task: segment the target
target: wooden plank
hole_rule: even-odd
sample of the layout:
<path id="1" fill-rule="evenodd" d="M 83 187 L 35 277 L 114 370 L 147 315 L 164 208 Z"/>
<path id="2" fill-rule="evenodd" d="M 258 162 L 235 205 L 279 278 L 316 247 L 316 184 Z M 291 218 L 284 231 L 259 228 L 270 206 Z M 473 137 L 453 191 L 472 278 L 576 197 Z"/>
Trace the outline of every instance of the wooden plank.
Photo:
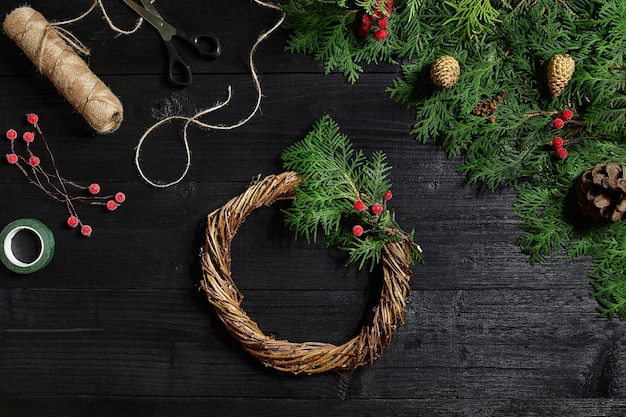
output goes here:
<path id="1" fill-rule="evenodd" d="M 601 399 L 544 398 L 530 399 L 448 399 L 440 400 L 418 399 L 394 400 L 377 399 L 361 400 L 322 399 L 300 400 L 229 398 L 176 398 L 146 397 L 138 398 L 125 396 L 123 397 L 45 397 L 34 401 L 29 397 L 14 398 L 0 404 L 0 411 L 15 417 L 32 417 L 55 412 L 68 417 L 79 417 L 102 410 L 109 410 L 118 417 L 135 416 L 138 411 L 147 415 L 176 415 L 182 417 L 205 415 L 209 412 L 213 415 L 246 415 L 251 410 L 255 410 L 255 416 L 263 417 L 286 416 L 310 416 L 331 417 L 339 415 L 356 415 L 367 417 L 392 414 L 399 417 L 429 417 L 435 415 L 443 415 L 453 417 L 481 417 L 487 415 L 496 415 L 504 417 L 532 417 L 544 415 L 581 417 L 596 416 L 612 417 L 621 416 L 626 408 L 626 402 Z"/>
<path id="2" fill-rule="evenodd" d="M 208 386 L 215 396 L 230 396 L 241 378 L 254 380 L 249 396 L 269 397 L 289 383 L 288 398 L 307 398 L 327 389 L 328 379 L 324 377 L 298 378 L 266 371 L 228 336 L 207 307 L 184 291 L 62 291 L 14 289 L 10 293 L 11 319 L 4 325 L 0 372 L 7 377 L 0 383 L 0 391 L 7 394 L 53 393 L 60 395 L 69 388 L 80 395 L 122 395 L 131 385 L 141 396 L 159 391 L 163 395 L 200 395 Z M 357 398 L 411 398 L 414 392 L 426 398 L 436 397 L 473 398 L 614 396 L 625 388 L 618 372 L 624 365 L 622 328 L 611 322 L 599 329 L 593 314 L 585 314 L 577 303 L 568 302 L 580 298 L 580 294 L 554 290 L 506 290 L 417 291 L 409 304 L 406 319 L 390 349 L 373 367 L 359 370 L 350 382 Z M 351 335 L 363 310 L 363 297 L 359 292 L 318 291 L 263 291 L 250 291 L 244 305 L 261 326 L 291 340 L 311 338 L 339 343 Z M 226 384 L 215 381 L 215 375 L 231 380 Z"/>
<path id="3" fill-rule="evenodd" d="M 399 74 L 399 66 L 371 66 L 355 85 L 349 85 L 341 74 L 322 75 L 322 65 L 309 57 L 284 52 L 288 32 L 281 29 L 261 45 L 255 60 L 264 94 L 259 114 L 235 131 L 188 129 L 192 156 L 190 174 L 177 186 L 157 191 L 140 180 L 132 161 L 140 135 L 160 118 L 175 114 L 189 116 L 224 99 L 232 85 L 232 103 L 202 120 L 213 123 L 235 123 L 249 114 L 257 98 L 248 66 L 248 51 L 259 33 L 275 22 L 276 13 L 249 2 L 182 0 L 175 5 L 157 2 L 164 15 L 191 31 L 210 29 L 223 39 L 224 55 L 211 63 L 189 56 L 197 77 L 192 88 L 173 89 L 163 83 L 164 53 L 156 32 L 147 26 L 130 36 L 116 37 L 98 11 L 68 28 L 92 49 L 89 64 L 124 102 L 125 121 L 114 135 L 97 136 L 5 35 L 0 40 L 6 59 L 0 60 L 0 126 L 25 129 L 23 114 L 36 111 L 63 176 L 82 183 L 100 182 L 106 191 L 124 191 L 129 199 L 115 212 L 79 206 L 79 212 L 95 227 L 93 239 L 83 239 L 64 226 L 65 208 L 30 185 L 20 172 L 1 166 L 0 191 L 3 224 L 20 217 L 37 217 L 52 228 L 57 244 L 55 257 L 44 271 L 21 277 L 0 269 L 0 414 L 14 417 L 42 415 L 191 416 L 205 415 L 426 416 L 626 416 L 624 379 L 626 327 L 620 322 L 597 318 L 587 276 L 590 259 L 567 260 L 564 255 L 532 267 L 514 242 L 521 235 L 520 222 L 511 208 L 516 193 L 509 187 L 490 193 L 456 172 L 460 159 L 448 159 L 437 144 L 417 144 L 410 134 L 414 112 L 391 100 L 385 90 Z M 314 121 L 327 112 L 358 147 L 368 153 L 381 149 L 387 153 L 394 184 L 392 206 L 402 227 L 414 229 L 427 263 L 414 267 L 413 291 L 404 320 L 387 352 L 371 367 L 359 368 L 349 379 L 336 375 L 290 376 L 266 368 L 251 357 L 228 335 L 197 287 L 199 277 L 197 259 L 206 215 L 243 191 L 254 176 L 282 172 L 281 151 L 304 136 Z M 369 273 L 344 266 L 345 254 L 297 239 L 283 226 L 282 203 L 254 212 L 233 241 L 233 275 L 246 297 L 243 306 L 265 331 L 290 340 L 316 340 L 340 343 L 354 334 L 375 295 L 368 285 Z M 145 145 L 142 162 L 148 174 L 158 180 L 176 179 L 186 162 L 179 123 L 157 130 Z M 33 6 L 55 21 L 78 15 L 80 7 L 73 1 L 33 1 Z M 136 18 L 122 2 L 108 2 L 107 7 L 116 24 L 128 29 Z M 18 5 L 7 1 L 0 8 L 5 13 Z"/>

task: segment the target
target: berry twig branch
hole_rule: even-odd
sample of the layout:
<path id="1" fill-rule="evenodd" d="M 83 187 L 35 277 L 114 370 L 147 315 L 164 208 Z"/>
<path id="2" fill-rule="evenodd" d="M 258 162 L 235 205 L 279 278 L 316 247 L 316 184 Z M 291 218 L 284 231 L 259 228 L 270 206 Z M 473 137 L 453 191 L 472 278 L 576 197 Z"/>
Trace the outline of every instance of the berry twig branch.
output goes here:
<path id="1" fill-rule="evenodd" d="M 99 196 L 101 188 L 98 183 L 93 183 L 88 186 L 80 185 L 61 176 L 58 169 L 54 156 L 39 124 L 39 118 L 34 112 L 26 115 L 27 120 L 35 131 L 25 131 L 21 137 L 25 147 L 22 155 L 18 152 L 16 143 L 19 135 L 15 129 L 8 129 L 5 134 L 10 143 L 10 152 L 6 154 L 6 160 L 9 164 L 17 167 L 31 183 L 58 202 L 64 203 L 69 214 L 65 224 L 74 229 L 79 226 L 80 233 L 86 237 L 91 237 L 93 230 L 92 226 L 82 221 L 73 202 L 77 201 L 87 204 L 105 206 L 108 211 L 115 211 L 126 199 L 125 194 L 121 192 L 111 195 Z M 43 145 L 48 159 L 52 167 L 52 172 L 47 172 L 42 165 L 42 160 L 33 149 L 32 145 L 38 136 Z M 67 187 L 86 193 L 86 195 L 71 195 Z"/>

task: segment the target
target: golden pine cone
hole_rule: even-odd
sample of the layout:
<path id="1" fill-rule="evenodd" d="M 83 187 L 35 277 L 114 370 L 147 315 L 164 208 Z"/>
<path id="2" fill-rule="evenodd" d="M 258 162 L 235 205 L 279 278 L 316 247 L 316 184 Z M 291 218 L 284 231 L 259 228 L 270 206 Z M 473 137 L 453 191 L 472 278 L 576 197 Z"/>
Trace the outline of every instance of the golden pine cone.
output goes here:
<path id="1" fill-rule="evenodd" d="M 430 73 L 432 81 L 437 88 L 451 89 L 458 80 L 460 73 L 460 67 L 458 62 L 453 56 L 441 56 L 434 61 L 431 67 Z"/>
<path id="2" fill-rule="evenodd" d="M 571 79 L 575 69 L 575 61 L 568 55 L 561 55 L 557 54 L 550 59 L 547 70 L 548 84 L 552 97 L 556 97 L 561 94 Z"/>
<path id="3" fill-rule="evenodd" d="M 622 220 L 626 215 L 626 166 L 613 162 L 598 164 L 592 168 L 586 169 L 579 179 L 576 189 L 577 197 L 577 202 L 584 214 L 597 220 L 614 222 Z"/>

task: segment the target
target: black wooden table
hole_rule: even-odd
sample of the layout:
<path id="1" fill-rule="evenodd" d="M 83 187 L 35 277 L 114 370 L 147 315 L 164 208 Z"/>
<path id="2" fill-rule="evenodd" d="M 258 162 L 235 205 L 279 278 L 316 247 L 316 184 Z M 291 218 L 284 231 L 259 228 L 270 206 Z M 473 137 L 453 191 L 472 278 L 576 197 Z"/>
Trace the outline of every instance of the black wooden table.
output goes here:
<path id="1" fill-rule="evenodd" d="M 4 161 L 0 166 L 1 226 L 20 218 L 37 218 L 53 231 L 57 250 L 49 266 L 37 273 L 22 276 L 0 269 L 0 416 L 303 416 L 626 416 L 625 324 L 598 318 L 587 275 L 589 259 L 568 260 L 562 255 L 532 267 L 516 245 L 520 223 L 511 206 L 516 194 L 509 188 L 489 193 L 455 172 L 460 161 L 447 159 L 438 145 L 420 145 L 409 135 L 414 113 L 390 99 L 385 90 L 399 74 L 399 66 L 369 66 L 355 85 L 349 85 L 341 74 L 324 75 L 322 65 L 310 57 L 284 52 L 287 30 L 280 29 L 261 45 L 254 57 L 264 95 L 259 113 L 246 124 L 229 132 L 188 128 L 192 168 L 180 184 L 159 190 L 140 180 L 133 161 L 139 136 L 156 121 L 170 114 L 190 115 L 225 99 L 229 85 L 234 93 L 230 105 L 203 120 L 228 125 L 248 115 L 257 96 L 247 63 L 249 50 L 259 34 L 276 22 L 278 13 L 248 1 L 157 1 L 163 15 L 189 32 L 211 30 L 223 41 L 223 55 L 211 63 L 187 54 L 196 78 L 187 89 L 174 89 L 164 82 L 165 56 L 161 39 L 147 24 L 131 36 L 117 36 L 97 10 L 67 28 L 90 48 L 89 65 L 124 103 L 125 120 L 118 132 L 98 136 L 6 36 L 0 37 L 0 129 L 26 129 L 25 113 L 36 112 L 63 176 L 83 184 L 99 182 L 105 192 L 124 191 L 128 200 L 112 214 L 101 207 L 77 206 L 95 230 L 89 239 L 64 226 L 67 213 L 64 207 L 33 186 L 18 170 Z M 225 331 L 198 289 L 198 253 L 205 216 L 244 190 L 255 176 L 282 172 L 280 152 L 306 134 L 314 121 L 329 113 L 354 143 L 368 154 L 380 149 L 387 153 L 394 185 L 393 208 L 402 227 L 415 229 L 427 263 L 414 267 L 413 293 L 401 327 L 387 352 L 373 366 L 360 368 L 349 378 L 340 375 L 294 376 L 267 369 L 250 357 Z M 344 265 L 344 258 L 336 251 L 297 239 L 283 226 L 280 206 L 255 211 L 234 241 L 232 273 L 246 297 L 243 306 L 265 331 L 290 340 L 346 341 L 358 328 L 368 301 L 368 274 Z M 147 175 L 157 180 L 174 180 L 184 168 L 185 154 L 180 135 L 182 125 L 174 123 L 156 131 L 145 144 L 141 159 Z M 66 20 L 89 8 L 90 1 L 33 0 L 30 4 L 50 20 Z M 105 2 L 110 17 L 119 27 L 131 28 L 137 18 L 121 1 Z M 0 7 L 3 15 L 23 3 L 5 0 Z M 3 138 L 1 155 L 8 153 L 9 143 Z"/>

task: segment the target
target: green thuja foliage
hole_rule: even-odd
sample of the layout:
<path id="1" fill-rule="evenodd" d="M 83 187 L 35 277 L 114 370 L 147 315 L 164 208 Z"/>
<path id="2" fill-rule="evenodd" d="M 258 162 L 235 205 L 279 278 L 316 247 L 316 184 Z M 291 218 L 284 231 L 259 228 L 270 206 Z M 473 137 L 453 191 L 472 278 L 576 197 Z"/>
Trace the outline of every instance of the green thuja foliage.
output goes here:
<path id="1" fill-rule="evenodd" d="M 335 1 L 313 0 L 291 0 L 282 7 L 286 15 L 286 26 L 291 32 L 286 48 L 289 52 L 309 54 L 324 63 L 324 69 L 327 74 L 334 70 L 342 71 L 350 83 L 356 82 L 363 71 L 363 64 L 377 64 L 383 62 L 396 64 L 399 57 L 406 57 L 425 52 L 433 39 L 439 38 L 435 29 L 443 23 L 445 19 L 430 19 L 424 11 L 428 7 L 439 7 L 444 3 L 437 0 L 394 0 L 389 13 L 385 8 L 385 0 L 355 0 Z M 377 40 L 373 34 L 377 24 L 373 25 L 372 32 L 366 36 L 359 36 L 358 31 L 362 16 L 376 14 L 388 21 L 386 28 L 388 34 L 383 40 Z M 451 22 L 450 27 L 455 25 Z"/>
<path id="2" fill-rule="evenodd" d="M 470 182 L 484 182 L 491 190 L 506 185 L 515 185 L 518 196 L 513 208 L 519 213 L 524 233 L 517 242 L 533 263 L 565 250 L 571 257 L 591 256 L 592 295 L 598 300 L 600 315 L 626 320 L 626 224 L 600 224 L 584 216 L 576 202 L 575 183 L 585 169 L 611 160 L 626 165 L 626 3 L 622 0 L 574 0 L 566 2 L 539 0 L 508 5 L 501 3 L 497 13 L 489 16 L 499 22 L 489 30 L 480 30 L 480 42 L 467 42 L 468 33 L 459 19 L 457 34 L 465 33 L 465 41 L 432 43 L 427 54 L 415 57 L 402 68 L 402 74 L 388 90 L 392 97 L 417 111 L 412 131 L 419 142 L 435 141 L 441 144 L 449 156 L 463 156 L 460 171 L 466 173 Z M 546 74 L 548 61 L 556 54 L 569 54 L 576 62 L 574 75 L 562 94 L 554 99 L 549 93 Z M 440 55 L 452 55 L 460 62 L 461 74 L 456 85 L 448 90 L 435 90 L 429 76 L 430 63 Z M 574 117 L 559 131 L 551 123 L 566 108 L 574 110 Z M 566 159 L 557 158 L 550 141 L 556 136 L 563 137 L 567 153 Z M 454 10 L 461 9 L 465 2 L 458 1 Z M 486 104 L 489 111 L 481 112 Z"/>
<path id="3" fill-rule="evenodd" d="M 413 241 L 413 236 L 402 231 L 395 221 L 393 213 L 387 209 L 391 185 L 388 176 L 391 169 L 386 163 L 386 155 L 378 150 L 368 161 L 362 151 L 355 150 L 345 134 L 340 133 L 338 125 L 327 114 L 316 123 L 304 139 L 289 147 L 282 154 L 285 169 L 296 171 L 302 178 L 301 184 L 297 187 L 294 202 L 285 212 L 287 226 L 297 234 L 304 236 L 309 240 L 316 240 L 320 229 L 325 234 L 327 246 L 339 246 L 349 252 L 348 262 L 356 262 L 361 269 L 368 262 L 372 269 L 379 261 L 385 243 L 406 240 L 410 242 L 410 264 L 422 259 L 421 250 Z M 358 237 L 352 230 L 355 225 L 362 226 L 364 233 Z M 383 209 L 380 213 L 371 213 L 370 208 L 377 204 Z M 364 210 L 355 209 L 355 202 L 362 202 Z"/>
<path id="4" fill-rule="evenodd" d="M 363 65 L 384 62 L 395 64 L 399 58 L 432 56 L 432 46 L 451 47 L 483 42 L 501 22 L 500 17 L 502 8 L 509 10 L 511 6 L 507 2 L 495 0 L 459 0 L 453 1 L 431 0 L 345 0 L 341 1 L 323 0 L 291 0 L 282 7 L 286 15 L 286 27 L 292 31 L 287 44 L 287 51 L 313 55 L 315 59 L 323 61 L 326 74 L 336 70 L 343 72 L 349 82 L 354 83 L 363 71 Z M 376 22 L 367 36 L 359 35 L 358 30 L 363 15 L 384 17 L 388 22 L 386 28 L 388 35 L 382 40 L 375 39 Z"/>
<path id="5" fill-rule="evenodd" d="M 448 9 L 452 11 L 451 16 L 443 24 L 452 27 L 451 34 L 458 37 L 461 43 L 475 38 L 483 39 L 493 31 L 495 24 L 499 22 L 497 18 L 500 14 L 498 10 L 493 7 L 490 0 L 459 0 L 458 2 L 446 1 L 444 2 Z"/>
<path id="6" fill-rule="evenodd" d="M 592 296 L 598 300 L 600 315 L 626 320 L 626 223 L 600 224 L 583 216 L 575 197 L 575 181 L 585 169 L 611 161 L 626 165 L 626 0 L 545 0 L 523 1 L 491 0 L 395 0 L 388 21 L 389 36 L 382 41 L 356 35 L 362 13 L 373 13 L 377 0 L 346 0 L 340 1 L 290 0 L 285 9 L 293 32 L 288 45 L 290 51 L 308 53 L 325 62 L 325 71 L 340 70 L 354 83 L 363 70 L 362 63 L 403 61 L 400 75 L 387 90 L 392 98 L 415 110 L 415 120 L 411 132 L 419 142 L 439 142 L 450 157 L 462 157 L 460 171 L 466 174 L 470 182 L 481 182 L 493 190 L 503 186 L 514 186 L 518 195 L 514 207 L 522 221 L 523 234 L 517 242 L 533 263 L 565 250 L 570 257 L 591 256 Z M 560 96 L 552 97 L 547 82 L 548 61 L 556 54 L 572 56 L 576 64 L 573 76 Z M 436 89 L 429 76 L 433 60 L 444 55 L 451 55 L 460 63 L 461 73 L 455 87 L 445 90 Z M 574 117 L 561 129 L 555 129 L 551 123 L 565 109 L 571 109 Z M 567 155 L 559 158 L 550 143 L 556 135 L 563 138 Z"/>

